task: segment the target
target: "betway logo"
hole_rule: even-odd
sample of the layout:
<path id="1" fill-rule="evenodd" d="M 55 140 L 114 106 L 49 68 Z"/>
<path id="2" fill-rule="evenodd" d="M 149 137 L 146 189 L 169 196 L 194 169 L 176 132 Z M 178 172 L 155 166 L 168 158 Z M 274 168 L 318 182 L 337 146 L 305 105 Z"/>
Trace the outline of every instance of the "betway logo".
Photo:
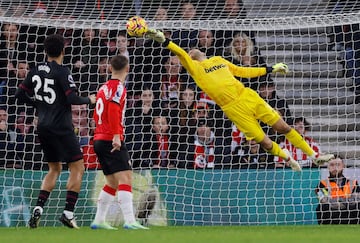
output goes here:
<path id="1" fill-rule="evenodd" d="M 221 65 L 217 65 L 209 68 L 205 68 L 205 72 L 207 73 L 212 72 L 221 68 L 223 68 L 226 66 L 223 64 L 219 64 Z"/>

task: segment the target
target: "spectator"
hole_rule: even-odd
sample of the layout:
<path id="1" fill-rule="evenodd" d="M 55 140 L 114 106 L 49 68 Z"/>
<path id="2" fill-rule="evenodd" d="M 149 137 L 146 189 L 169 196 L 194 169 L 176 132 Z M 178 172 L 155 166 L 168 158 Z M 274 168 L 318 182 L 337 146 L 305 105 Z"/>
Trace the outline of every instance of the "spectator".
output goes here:
<path id="1" fill-rule="evenodd" d="M 261 56 L 258 50 L 255 46 L 252 40 L 246 34 L 241 32 L 242 33 L 238 33 L 233 37 L 228 49 L 228 54 L 225 55 L 226 59 L 235 64 L 239 66 L 254 67 L 266 67 L 266 63 Z M 262 77 L 258 77 L 254 78 L 241 78 L 239 79 L 245 86 L 254 89 L 252 90 L 257 90 L 258 88 L 259 81 Z"/>
<path id="2" fill-rule="evenodd" d="M 23 142 L 23 137 L 17 134 L 15 130 L 11 128 L 8 124 L 8 114 L 5 107 L 0 107 L 0 168 L 21 168 L 23 164 L 22 158 L 23 146 L 19 146 L 18 142 Z"/>
<path id="3" fill-rule="evenodd" d="M 25 52 L 26 50 L 26 44 L 23 42 L 19 42 L 19 29 L 18 25 L 10 23 L 5 23 L 3 26 L 2 37 L 4 40 L 0 45 L 0 49 L 2 53 L 1 56 L 7 58 L 7 68 L 8 72 L 15 72 L 17 61 L 19 58 L 21 53 Z"/>
<path id="4" fill-rule="evenodd" d="M 126 117 L 125 126 L 126 142 L 131 158 L 133 158 L 133 168 L 148 166 L 148 164 L 144 165 L 141 160 L 145 159 L 143 153 L 143 141 L 148 139 L 151 133 L 153 116 L 159 116 L 159 110 L 154 100 L 154 96 L 153 92 L 149 87 L 145 87 L 141 93 L 140 100 L 137 101 L 132 109 L 127 109 L 125 117 Z"/>
<path id="5" fill-rule="evenodd" d="M 169 154 L 176 152 L 173 148 L 172 139 L 169 133 L 169 125 L 166 117 L 157 115 L 153 117 L 152 124 L 152 129 L 151 134 L 145 136 L 142 142 L 143 145 L 141 149 L 142 153 L 141 159 L 142 159 L 140 167 L 147 167 L 160 168 L 165 167 L 170 168 L 175 167 L 176 164 L 174 160 L 172 160 L 173 156 Z"/>
<path id="6" fill-rule="evenodd" d="M 80 78 L 81 90 L 82 90 L 81 94 L 84 95 L 88 95 L 96 92 L 100 87 L 103 84 L 108 80 L 108 77 L 110 73 L 110 67 L 109 60 L 110 60 L 108 56 L 100 56 L 99 58 L 99 62 L 97 66 L 97 71 L 95 72 L 87 73 L 83 73 Z"/>
<path id="7" fill-rule="evenodd" d="M 74 132 L 79 138 L 80 147 L 81 146 L 87 145 L 89 142 L 89 128 L 88 111 L 86 103 L 81 105 L 72 105 L 72 121 L 74 128 Z"/>
<path id="8" fill-rule="evenodd" d="M 94 148 L 94 138 L 95 122 L 93 118 L 91 118 L 89 122 L 89 138 L 88 143 L 82 146 L 82 148 L 84 163 L 85 168 L 89 170 L 96 169 L 101 169 L 101 166 L 99 162 L 96 154 Z"/>
<path id="9" fill-rule="evenodd" d="M 222 17 L 220 18 L 235 19 L 242 19 L 246 18 L 247 14 L 246 8 L 245 8 L 242 0 L 225 0 L 225 2 L 223 10 L 220 16 Z"/>
<path id="10" fill-rule="evenodd" d="M 211 128 L 206 124 L 205 120 L 200 120 L 196 129 L 194 144 L 195 148 L 194 149 L 194 167 L 195 169 L 202 168 L 214 168 L 215 166 L 215 152 L 214 148 L 215 142 L 215 135 Z"/>
<path id="11" fill-rule="evenodd" d="M 242 151 L 240 148 L 241 145 L 246 142 L 246 138 L 244 134 L 237 128 L 235 124 L 232 124 L 232 131 L 231 135 L 232 139 L 231 146 L 231 153 L 234 155 L 241 155 Z"/>
<path id="12" fill-rule="evenodd" d="M 99 60 L 100 49 L 99 46 L 99 40 L 94 29 L 85 29 L 82 34 L 84 36 L 81 40 L 81 45 L 74 49 L 72 54 L 78 57 L 73 59 L 73 63 L 74 61 L 73 68 L 74 68 L 73 72 L 77 72 L 77 75 L 74 75 L 74 80 L 81 80 L 81 75 L 84 74 L 93 73 L 97 71 L 97 67 Z M 88 81 L 76 86 L 80 87 L 78 91 L 83 92 L 87 91 Z"/>
<path id="13" fill-rule="evenodd" d="M 181 84 L 185 82 L 181 79 L 180 71 L 181 73 L 182 67 L 180 61 L 177 56 L 170 56 L 166 62 L 165 65 L 165 72 L 162 76 L 161 81 L 161 86 L 160 88 L 161 92 L 160 96 L 161 102 L 161 107 L 166 109 L 164 110 L 167 110 L 176 107 L 178 104 L 179 96 L 179 92 Z"/>
<path id="14" fill-rule="evenodd" d="M 181 168 L 188 167 L 194 168 L 186 161 L 192 161 L 193 159 L 190 149 L 194 147 L 190 146 L 194 143 L 193 136 L 195 132 L 196 125 L 196 121 L 193 117 L 194 109 L 196 103 L 195 96 L 195 91 L 193 86 L 182 86 L 180 92 L 180 98 L 179 105 L 176 107 L 171 109 L 169 114 L 170 116 L 170 133 L 174 141 L 176 141 L 173 146 L 179 146 L 174 150 L 178 151 L 176 160 L 178 161 L 177 166 Z"/>
<path id="15" fill-rule="evenodd" d="M 316 209 L 317 220 L 319 224 L 360 224 L 360 188 L 357 181 L 346 178 L 343 173 L 345 166 L 343 159 L 339 157 L 337 157 L 328 162 L 329 175 L 327 179 L 321 180 L 316 189 L 315 192 L 319 199 L 319 203 Z"/>
<path id="16" fill-rule="evenodd" d="M 310 137 L 306 135 L 306 133 L 309 129 L 310 125 L 304 117 L 298 117 L 294 119 L 294 128 L 303 138 L 310 146 L 315 152 L 320 153 L 321 153 L 321 151 L 319 145 Z M 311 158 L 310 158 L 299 149 L 295 147 L 286 139 L 284 141 L 280 143 L 280 146 L 289 150 L 294 159 L 297 160 L 301 167 L 305 168 L 314 167 L 318 167 L 312 162 Z M 278 162 L 282 162 L 283 161 L 279 158 Z"/>
<path id="17" fill-rule="evenodd" d="M 354 90 L 356 96 L 355 101 L 356 104 L 360 103 L 360 24 L 354 24 L 342 26 L 344 42 L 345 56 L 345 76 L 352 79 L 353 83 L 352 89 Z"/>
<path id="18" fill-rule="evenodd" d="M 8 121 L 9 125 L 13 126 L 15 122 L 18 105 L 17 107 L 15 99 L 15 94 L 16 90 L 19 85 L 25 78 L 29 70 L 29 66 L 27 61 L 25 60 L 20 60 L 20 58 L 17 62 L 16 69 L 15 67 L 14 73 L 10 74 L 3 90 L 3 95 L 2 100 L 7 104 L 9 117 Z"/>
<path id="19" fill-rule="evenodd" d="M 205 53 L 207 57 L 216 56 L 222 56 L 223 54 L 223 49 L 220 47 L 215 48 L 215 41 L 213 32 L 210 30 L 200 30 L 198 34 L 198 49 Z"/>
<path id="20" fill-rule="evenodd" d="M 182 86 L 180 90 L 180 98 L 178 107 L 174 108 L 170 110 L 171 123 L 170 123 L 173 128 L 171 131 L 172 134 L 176 134 L 180 130 L 183 128 L 188 128 L 192 124 L 191 120 L 193 116 L 193 110 L 195 106 L 196 101 L 195 100 L 195 91 L 193 87 L 191 86 Z M 187 132 L 184 133 L 187 134 Z"/>
<path id="21" fill-rule="evenodd" d="M 197 30 L 177 30 L 172 33 L 172 40 L 180 46 L 183 47 L 190 48 L 196 46 L 197 42 L 198 32 Z M 196 18 L 196 9 L 194 5 L 194 4 L 189 1 L 183 1 L 182 3 L 181 1 L 180 12 L 180 19 L 183 21 L 188 21 L 195 20 Z"/>
<path id="22" fill-rule="evenodd" d="M 241 147 L 237 147 L 234 152 L 235 152 L 235 154 L 233 158 L 232 166 L 234 167 L 238 167 L 240 163 L 240 168 L 249 169 L 265 169 L 274 168 L 275 166 L 274 160 L 274 156 L 270 154 L 267 154 L 265 150 L 261 148 L 259 144 L 255 143 L 257 142 L 253 140 L 246 140 L 242 145 Z"/>
<path id="23" fill-rule="evenodd" d="M 355 103 L 358 104 L 360 103 L 360 24 L 355 22 L 355 24 L 339 26 L 340 25 L 332 26 L 329 31 L 330 43 L 329 49 L 336 51 L 340 53 L 340 59 L 343 59 L 343 53 L 345 52 L 344 56 L 345 66 L 345 77 L 353 79 L 353 87 L 350 88 L 355 92 Z M 354 8 L 356 8 L 357 1 L 346 1 L 332 0 L 329 2 L 330 14 L 339 14 L 354 11 Z"/>
<path id="24" fill-rule="evenodd" d="M 81 36 L 80 30 L 76 30 L 69 28 L 59 28 L 56 30 L 56 34 L 58 34 L 64 37 L 64 55 L 65 53 L 64 60 L 64 65 L 69 66 L 67 67 L 71 68 L 72 60 L 78 58 L 73 55 L 73 51 L 77 50 L 77 49 L 81 44 L 81 40 L 77 37 Z"/>
<path id="25" fill-rule="evenodd" d="M 156 12 L 154 16 L 154 21 L 163 21 L 168 20 L 168 12 L 166 8 L 165 7 L 159 6 L 156 10 Z"/>
<path id="26" fill-rule="evenodd" d="M 220 15 L 219 14 L 219 18 L 224 19 L 235 20 L 242 19 L 246 18 L 247 14 L 247 12 L 242 1 L 243 0 L 225 0 L 225 3 Z M 240 33 L 238 31 L 228 30 L 218 30 L 215 35 L 216 37 L 216 44 L 214 44 L 218 47 L 222 47 L 227 46 L 230 44 L 232 38 L 238 33 Z M 253 41 L 255 44 L 255 40 L 253 32 L 248 32 L 247 34 Z"/>
<path id="27" fill-rule="evenodd" d="M 141 64 L 139 63 L 141 62 L 137 63 L 134 59 L 134 49 L 130 47 L 130 43 L 127 37 L 127 36 L 126 32 L 122 31 L 121 31 L 117 34 L 116 41 L 116 46 L 113 48 L 109 48 L 108 55 L 108 56 L 121 55 L 127 57 L 129 61 L 130 66 L 130 70 L 129 74 L 126 78 L 125 83 L 126 88 L 128 91 L 132 91 L 136 89 L 139 91 L 141 90 L 141 87 L 137 87 L 136 88 L 133 80 L 137 77 L 135 77 L 131 74 L 137 71 L 136 67 L 137 64 Z M 135 68 L 136 70 L 133 71 L 133 68 Z"/>
<path id="28" fill-rule="evenodd" d="M 215 137 L 220 139 L 215 139 L 215 148 L 216 160 L 223 160 L 222 164 L 230 163 L 231 158 L 226 156 L 230 154 L 231 152 L 231 143 L 232 123 L 224 114 L 224 113 L 218 105 L 204 92 L 200 90 L 199 102 L 204 102 L 208 108 L 208 120 L 209 124 L 213 123 L 213 127 L 215 128 Z M 220 158 L 218 155 L 226 155 Z"/>
<path id="29" fill-rule="evenodd" d="M 116 53 L 113 54 L 116 55 L 122 55 L 128 58 L 129 60 L 130 53 L 128 49 L 128 42 L 126 34 L 124 32 L 120 32 L 117 37 L 116 40 Z M 109 56 L 113 55 L 111 54 L 113 53 L 109 53 Z"/>

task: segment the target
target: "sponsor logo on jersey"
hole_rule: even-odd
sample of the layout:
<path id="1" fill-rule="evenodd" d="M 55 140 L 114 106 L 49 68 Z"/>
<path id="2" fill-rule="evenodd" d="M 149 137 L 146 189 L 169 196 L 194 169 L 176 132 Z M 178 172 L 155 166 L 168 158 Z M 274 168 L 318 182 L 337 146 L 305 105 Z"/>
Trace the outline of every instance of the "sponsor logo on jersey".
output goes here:
<path id="1" fill-rule="evenodd" d="M 215 71 L 221 68 L 224 68 L 227 67 L 223 64 L 219 64 L 221 65 L 216 65 L 209 68 L 204 68 L 205 72 L 207 73 Z"/>

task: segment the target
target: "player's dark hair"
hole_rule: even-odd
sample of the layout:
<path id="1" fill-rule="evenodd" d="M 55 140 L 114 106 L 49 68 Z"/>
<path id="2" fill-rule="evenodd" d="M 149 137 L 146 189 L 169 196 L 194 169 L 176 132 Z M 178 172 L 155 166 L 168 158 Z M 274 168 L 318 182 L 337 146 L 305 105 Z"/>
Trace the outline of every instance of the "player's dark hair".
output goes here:
<path id="1" fill-rule="evenodd" d="M 44 47 L 46 54 L 50 57 L 59 57 L 61 54 L 64 48 L 64 38 L 60 35 L 54 34 L 47 37 L 44 42 Z"/>
<path id="2" fill-rule="evenodd" d="M 122 55 L 120 55 L 112 57 L 110 63 L 113 70 L 118 71 L 119 71 L 126 67 L 128 64 L 129 63 L 128 58 Z"/>

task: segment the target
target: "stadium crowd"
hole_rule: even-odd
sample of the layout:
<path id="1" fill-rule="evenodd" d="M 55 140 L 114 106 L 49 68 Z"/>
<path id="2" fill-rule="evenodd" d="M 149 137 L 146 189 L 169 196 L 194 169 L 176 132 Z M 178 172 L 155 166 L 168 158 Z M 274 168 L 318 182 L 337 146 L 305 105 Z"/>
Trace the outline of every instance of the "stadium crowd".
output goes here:
<path id="1" fill-rule="evenodd" d="M 46 169 L 45 165 L 40 162 L 42 155 L 37 138 L 36 129 L 37 118 L 34 110 L 16 104 L 14 93 L 17 87 L 26 76 L 28 70 L 37 63 L 45 60 L 42 43 L 47 35 L 55 33 L 62 35 L 66 40 L 64 65 L 69 66 L 80 95 L 85 96 L 95 93 L 98 89 L 109 77 L 109 59 L 115 55 L 123 55 L 129 58 L 131 69 L 126 85 L 128 99 L 125 123 L 126 131 L 126 142 L 133 161 L 133 168 L 281 168 L 288 167 L 281 160 L 268 154 L 251 141 L 247 141 L 240 131 L 227 119 L 217 105 L 199 89 L 191 78 L 181 66 L 178 58 L 152 40 L 129 38 L 124 31 L 118 31 L 102 29 L 78 29 L 20 25 L 9 23 L 1 23 L 0 64 L 0 168 Z M 254 32 L 197 30 L 168 30 L 164 33 L 182 47 L 189 49 L 195 47 L 205 52 L 207 56 L 220 55 L 237 65 L 257 67 L 262 67 L 268 65 L 258 49 Z M 277 95 L 274 81 L 266 75 L 258 78 L 238 80 L 247 86 L 255 90 L 290 124 L 297 128 L 301 122 L 299 133 L 305 136 L 305 132 L 309 127 L 304 117 L 293 118 L 285 99 Z M 73 106 L 73 119 L 74 131 L 78 136 L 83 149 L 85 164 L 88 169 L 98 169 L 99 165 L 94 154 L 92 137 L 94 128 L 93 111 L 80 106 Z M 228 1 L 223 5 L 222 18 L 244 18 L 247 12 L 241 1 Z M 271 128 L 262 123 L 263 128 L 271 138 L 286 147 L 302 161 L 302 167 L 314 167 L 305 155 L 289 147 L 285 139 L 273 132 Z M 182 3 L 179 14 L 182 20 L 199 19 L 199 11 L 193 3 L 187 1 Z M 164 6 L 157 6 L 153 20 L 166 20 L 172 16 Z M 39 5 L 32 14 L 46 14 L 46 9 Z M 315 150 L 320 151 L 319 145 L 310 138 L 306 139 Z"/>

